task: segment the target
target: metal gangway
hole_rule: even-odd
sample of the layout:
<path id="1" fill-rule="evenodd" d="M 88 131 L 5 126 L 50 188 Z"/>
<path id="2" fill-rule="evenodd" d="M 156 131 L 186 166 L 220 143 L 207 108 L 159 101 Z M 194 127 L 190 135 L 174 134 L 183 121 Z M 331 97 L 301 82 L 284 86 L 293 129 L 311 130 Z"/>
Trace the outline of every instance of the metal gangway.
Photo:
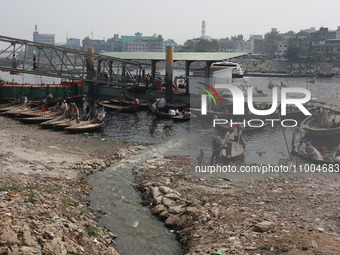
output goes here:
<path id="1" fill-rule="evenodd" d="M 149 64 L 136 61 L 126 60 L 118 58 L 101 55 L 90 50 L 88 52 L 75 49 L 47 44 L 39 43 L 21 39 L 8 37 L 0 35 L 0 63 L 0 70 L 4 71 L 8 71 L 12 74 L 17 74 L 22 73 L 52 77 L 70 80 L 79 80 L 93 84 L 103 84 L 115 86 L 129 85 L 138 86 L 143 78 L 141 74 L 144 66 Z M 132 69 L 136 72 L 134 75 Z M 13 56 L 15 53 L 15 60 Z"/>

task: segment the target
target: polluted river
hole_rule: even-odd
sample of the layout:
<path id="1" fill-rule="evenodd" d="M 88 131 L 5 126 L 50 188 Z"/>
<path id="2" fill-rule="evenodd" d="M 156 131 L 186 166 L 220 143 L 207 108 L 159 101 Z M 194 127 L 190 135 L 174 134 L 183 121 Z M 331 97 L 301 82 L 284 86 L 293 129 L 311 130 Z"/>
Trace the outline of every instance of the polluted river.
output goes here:
<path id="1" fill-rule="evenodd" d="M 110 139 L 129 143 L 152 144 L 138 153 L 109 167 L 104 171 L 89 176 L 89 184 L 96 188 L 90 195 L 89 199 L 93 208 L 102 212 L 99 221 L 100 226 L 107 226 L 112 232 L 118 236 L 116 240 L 116 248 L 122 255 L 139 254 L 182 254 L 181 245 L 175 238 L 175 234 L 154 216 L 150 213 L 149 209 L 141 205 L 141 196 L 131 185 L 134 181 L 133 168 L 137 167 L 158 155 L 189 155 L 189 151 L 196 153 L 203 149 L 205 157 L 209 158 L 211 154 L 210 148 L 201 148 L 192 143 L 188 150 L 188 134 L 190 130 L 190 123 L 176 123 L 171 120 L 159 120 L 149 112 L 143 111 L 132 114 L 127 114 L 116 112 L 109 112 L 102 132 L 94 135 L 101 139 Z M 252 135 L 244 134 L 243 137 L 246 143 L 247 147 L 243 161 L 246 164 L 260 164 L 264 162 L 278 164 L 280 160 L 288 157 L 287 147 L 284 140 L 283 131 L 280 127 L 267 129 Z M 305 79 L 273 79 L 274 83 L 279 84 L 282 80 L 287 86 L 308 88 L 312 93 L 313 97 L 332 96 L 322 94 L 326 91 L 333 91 L 334 95 L 340 93 L 340 91 L 334 91 L 340 79 L 317 80 L 315 84 L 307 84 Z M 251 82 L 266 93 L 269 92 L 267 85 L 271 79 L 265 78 L 251 78 Z M 204 140 L 211 141 L 216 134 L 212 131 L 210 134 L 202 133 L 198 140 Z M 288 144 L 291 140 L 293 129 L 285 128 Z M 328 149 L 332 150 L 337 145 L 337 141 L 327 141 Z"/>
<path id="2" fill-rule="evenodd" d="M 171 255 L 182 254 L 180 244 L 162 222 L 150 213 L 148 208 L 142 206 L 140 196 L 131 185 L 134 180 L 132 169 L 157 155 L 161 155 L 170 150 L 180 146 L 179 142 L 168 141 L 167 143 L 146 149 L 137 155 L 131 156 L 129 159 L 125 159 L 101 172 L 96 173 L 90 176 L 89 181 L 90 185 L 97 187 L 90 195 L 91 206 L 105 213 L 99 220 L 100 225 L 109 227 L 118 236 L 116 240 L 117 250 L 122 254 L 158 254 Z"/>

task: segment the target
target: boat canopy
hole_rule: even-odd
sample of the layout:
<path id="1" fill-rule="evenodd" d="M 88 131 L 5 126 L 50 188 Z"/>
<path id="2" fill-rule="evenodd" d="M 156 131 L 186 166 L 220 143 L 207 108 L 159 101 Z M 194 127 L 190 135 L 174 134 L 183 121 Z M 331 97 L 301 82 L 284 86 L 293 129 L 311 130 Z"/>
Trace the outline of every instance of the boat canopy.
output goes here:
<path id="1" fill-rule="evenodd" d="M 331 98 L 313 99 L 307 103 L 310 105 L 314 107 L 320 107 L 331 110 L 335 112 L 340 113 L 340 98 L 331 97 Z"/>

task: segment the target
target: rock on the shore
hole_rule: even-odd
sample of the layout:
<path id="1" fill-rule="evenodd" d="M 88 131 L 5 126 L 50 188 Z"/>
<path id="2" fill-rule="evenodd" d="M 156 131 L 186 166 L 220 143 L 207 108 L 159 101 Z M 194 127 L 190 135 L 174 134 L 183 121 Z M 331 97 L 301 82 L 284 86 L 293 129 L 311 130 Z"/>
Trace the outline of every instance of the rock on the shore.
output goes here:
<path id="1" fill-rule="evenodd" d="M 266 221 L 262 221 L 264 222 L 261 222 L 255 225 L 254 230 L 256 232 L 267 232 L 273 228 L 274 226 L 274 222 Z"/>

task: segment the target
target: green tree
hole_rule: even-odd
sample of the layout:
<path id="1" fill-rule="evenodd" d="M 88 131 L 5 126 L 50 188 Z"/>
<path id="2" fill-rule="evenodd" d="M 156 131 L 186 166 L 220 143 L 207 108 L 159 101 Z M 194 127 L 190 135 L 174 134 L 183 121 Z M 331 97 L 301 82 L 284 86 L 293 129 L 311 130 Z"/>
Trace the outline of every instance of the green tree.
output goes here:
<path id="1" fill-rule="evenodd" d="M 293 63 L 296 62 L 301 62 L 301 59 L 304 57 L 306 57 L 306 50 L 300 47 L 296 46 L 289 46 L 286 53 L 286 58 Z"/>
<path id="2" fill-rule="evenodd" d="M 213 52 L 217 51 L 217 40 L 213 40 L 211 41 L 203 39 L 189 39 L 191 40 L 187 40 L 184 44 L 183 51 L 188 52 Z"/>

